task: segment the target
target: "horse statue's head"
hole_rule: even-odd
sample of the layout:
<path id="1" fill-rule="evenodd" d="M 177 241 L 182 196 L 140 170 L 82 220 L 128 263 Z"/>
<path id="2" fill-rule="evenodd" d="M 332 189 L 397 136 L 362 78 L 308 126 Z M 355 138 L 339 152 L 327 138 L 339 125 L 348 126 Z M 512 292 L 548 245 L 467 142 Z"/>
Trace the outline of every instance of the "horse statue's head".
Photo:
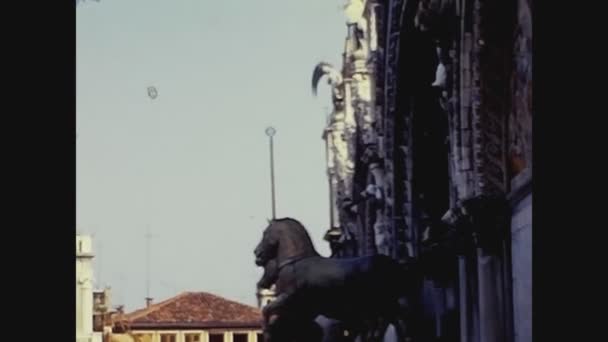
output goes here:
<path id="1" fill-rule="evenodd" d="M 271 260 L 275 258 L 279 268 L 283 261 L 284 262 L 291 258 L 303 258 L 311 256 L 319 256 L 314 247 L 311 238 L 302 224 L 296 220 L 291 218 L 284 218 L 280 219 L 272 219 L 266 229 L 264 230 L 262 239 L 254 251 L 256 265 L 261 266 L 265 266 Z"/>

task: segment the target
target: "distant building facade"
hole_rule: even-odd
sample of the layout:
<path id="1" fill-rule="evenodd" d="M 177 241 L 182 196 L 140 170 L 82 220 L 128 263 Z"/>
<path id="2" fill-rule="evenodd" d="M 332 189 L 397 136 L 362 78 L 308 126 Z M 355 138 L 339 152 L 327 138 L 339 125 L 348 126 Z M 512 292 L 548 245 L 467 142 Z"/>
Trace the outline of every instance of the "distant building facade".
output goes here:
<path id="1" fill-rule="evenodd" d="M 258 308 L 262 309 L 263 308 L 269 303 L 276 298 L 276 295 L 275 286 L 274 286 L 269 289 L 259 288 L 256 293 L 256 295 L 258 303 Z"/>
<path id="2" fill-rule="evenodd" d="M 102 334 L 99 332 L 95 332 L 93 328 L 94 314 L 93 288 L 94 276 L 92 261 L 94 257 L 92 245 L 92 238 L 87 235 L 77 235 L 76 236 L 76 342 L 102 342 Z"/>
<path id="3" fill-rule="evenodd" d="M 417 340 L 484 342 L 530 342 L 532 334 L 531 300 L 532 168 L 532 0 L 485 1 L 481 0 L 397 0 L 375 1 L 350 0 L 346 7 L 347 31 L 341 69 L 318 68 L 331 80 L 334 106 L 330 122 L 323 136 L 327 142 L 328 170 L 331 204 L 331 226 L 326 235 L 334 257 L 350 257 L 382 253 L 404 263 L 417 263 L 423 272 L 416 303 L 412 303 Z"/>
<path id="4" fill-rule="evenodd" d="M 145 308 L 115 317 L 111 341 L 158 342 L 262 342 L 262 317 L 259 309 L 204 292 L 186 292 L 157 304 L 151 304 Z"/>
<path id="5" fill-rule="evenodd" d="M 104 288 L 106 289 L 93 291 L 93 331 L 96 332 L 101 333 L 106 342 L 107 337 L 111 332 L 112 317 L 117 314 L 117 311 L 112 309 L 111 294 L 111 288 Z"/>

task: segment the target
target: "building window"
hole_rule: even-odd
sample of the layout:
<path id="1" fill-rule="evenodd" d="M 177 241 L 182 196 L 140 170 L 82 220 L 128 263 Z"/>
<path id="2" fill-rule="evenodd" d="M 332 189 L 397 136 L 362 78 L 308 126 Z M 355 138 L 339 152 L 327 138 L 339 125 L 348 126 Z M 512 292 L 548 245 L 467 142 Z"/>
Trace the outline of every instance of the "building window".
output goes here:
<path id="1" fill-rule="evenodd" d="M 93 331 L 98 332 L 104 331 L 103 330 L 104 323 L 103 320 L 103 315 L 101 314 L 94 314 L 93 317 Z"/>
<path id="2" fill-rule="evenodd" d="M 137 342 L 152 342 L 152 334 L 135 334 L 134 337 L 134 341 Z"/>
<path id="3" fill-rule="evenodd" d="M 174 334 L 161 334 L 160 337 L 160 342 L 176 342 L 176 335 Z"/>
<path id="4" fill-rule="evenodd" d="M 248 342 L 248 335 L 245 333 L 234 333 L 233 336 L 233 342 Z"/>
<path id="5" fill-rule="evenodd" d="M 264 334 L 260 333 L 255 334 L 257 335 L 257 342 L 263 342 L 264 340 L 263 335 Z"/>
<path id="6" fill-rule="evenodd" d="M 200 342 L 200 334 L 185 334 L 185 342 Z"/>
<path id="7" fill-rule="evenodd" d="M 220 333 L 211 333 L 213 334 L 209 334 L 209 342 L 224 342 L 224 334 Z"/>

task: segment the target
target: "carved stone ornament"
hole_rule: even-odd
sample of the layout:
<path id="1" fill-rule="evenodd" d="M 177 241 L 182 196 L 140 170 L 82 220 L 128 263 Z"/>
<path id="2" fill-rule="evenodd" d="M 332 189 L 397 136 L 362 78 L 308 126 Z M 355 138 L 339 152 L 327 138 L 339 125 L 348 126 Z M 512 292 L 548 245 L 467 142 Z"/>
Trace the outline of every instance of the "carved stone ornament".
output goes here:
<path id="1" fill-rule="evenodd" d="M 80 277 L 77 279 L 77 283 L 80 285 L 88 284 L 90 282 L 90 278 L 86 277 Z"/>
<path id="2" fill-rule="evenodd" d="M 443 216 L 442 221 L 456 230 L 457 232 L 456 236 L 463 237 L 471 242 L 476 246 L 491 254 L 499 253 L 501 249 L 502 243 L 507 233 L 509 213 L 509 209 L 507 201 L 501 196 L 490 196 L 482 195 L 466 199 L 461 201 L 457 207 L 451 209 Z"/>
<path id="3" fill-rule="evenodd" d="M 359 22 L 363 18 L 363 14 L 365 9 L 365 0 L 348 0 L 348 3 L 344 6 L 344 10 L 347 20 L 347 24 L 355 24 Z"/>

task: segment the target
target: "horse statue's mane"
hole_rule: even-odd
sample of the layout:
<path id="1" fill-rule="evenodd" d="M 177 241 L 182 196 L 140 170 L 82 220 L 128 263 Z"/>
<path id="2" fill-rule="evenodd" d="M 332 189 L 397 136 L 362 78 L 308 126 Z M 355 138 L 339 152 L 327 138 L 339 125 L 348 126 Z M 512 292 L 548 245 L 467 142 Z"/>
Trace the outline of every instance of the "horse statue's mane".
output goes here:
<path id="1" fill-rule="evenodd" d="M 301 228 L 305 229 L 304 225 L 299 221 L 293 218 L 289 217 L 285 217 L 283 218 L 276 218 L 269 221 L 274 222 L 286 222 L 297 225 L 298 226 Z"/>
<path id="2" fill-rule="evenodd" d="M 293 218 L 289 217 L 286 217 L 282 218 L 276 218 L 271 221 L 280 221 L 278 222 L 285 221 L 290 221 L 295 223 L 303 227 L 303 224 L 297 220 Z"/>
<path id="3" fill-rule="evenodd" d="M 272 226 L 275 222 L 280 225 L 276 227 L 282 230 L 293 238 L 293 241 L 304 242 L 309 246 L 303 246 L 310 250 L 309 251 L 310 255 L 321 256 L 314 247 L 311 237 L 304 225 L 299 221 L 293 218 L 289 217 L 283 218 L 277 218 L 270 221 Z"/>

